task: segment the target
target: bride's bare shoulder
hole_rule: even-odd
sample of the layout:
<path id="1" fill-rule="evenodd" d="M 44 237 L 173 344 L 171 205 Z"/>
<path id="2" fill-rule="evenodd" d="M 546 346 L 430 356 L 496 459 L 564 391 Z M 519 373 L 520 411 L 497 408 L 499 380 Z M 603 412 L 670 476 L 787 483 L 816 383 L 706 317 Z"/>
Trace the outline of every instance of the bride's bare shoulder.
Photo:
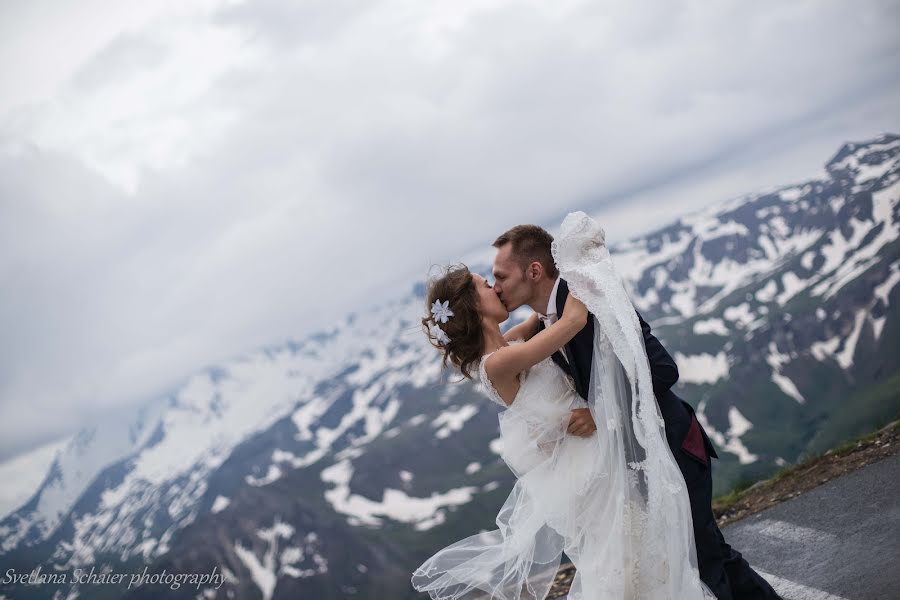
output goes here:
<path id="1" fill-rule="evenodd" d="M 492 382 L 498 377 L 502 377 L 502 370 L 503 356 L 501 353 L 504 351 L 505 347 L 490 353 L 482 358 L 481 365 L 484 372 Z M 495 359 L 500 354 L 500 360 Z"/>

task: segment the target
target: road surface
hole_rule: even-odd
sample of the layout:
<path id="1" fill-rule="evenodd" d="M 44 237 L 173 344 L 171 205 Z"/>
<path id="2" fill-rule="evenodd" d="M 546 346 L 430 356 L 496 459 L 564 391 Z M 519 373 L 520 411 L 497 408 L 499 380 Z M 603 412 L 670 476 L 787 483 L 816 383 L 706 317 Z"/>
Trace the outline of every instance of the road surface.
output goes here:
<path id="1" fill-rule="evenodd" d="M 788 600 L 900 600 L 900 455 L 894 455 L 828 482 L 806 493 L 724 528 L 725 540 L 743 554 L 753 568 L 770 582 L 779 594 Z"/>

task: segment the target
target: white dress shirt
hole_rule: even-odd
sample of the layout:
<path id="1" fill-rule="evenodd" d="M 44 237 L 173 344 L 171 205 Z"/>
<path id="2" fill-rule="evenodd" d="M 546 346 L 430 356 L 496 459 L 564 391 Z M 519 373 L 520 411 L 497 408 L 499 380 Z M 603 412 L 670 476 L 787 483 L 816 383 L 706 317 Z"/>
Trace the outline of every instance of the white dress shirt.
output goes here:
<path id="1" fill-rule="evenodd" d="M 551 291 L 545 315 L 538 313 L 539 318 L 543 323 L 545 327 L 548 327 L 558 320 L 557 296 L 560 279 L 558 276 Z M 564 351 L 560 352 L 565 362 L 569 363 Z"/>
<path id="2" fill-rule="evenodd" d="M 538 313 L 539 318 L 544 322 L 545 326 L 550 326 L 558 320 L 558 315 L 557 302 L 556 300 L 560 279 L 561 278 L 557 277 L 551 292 L 545 314 Z"/>

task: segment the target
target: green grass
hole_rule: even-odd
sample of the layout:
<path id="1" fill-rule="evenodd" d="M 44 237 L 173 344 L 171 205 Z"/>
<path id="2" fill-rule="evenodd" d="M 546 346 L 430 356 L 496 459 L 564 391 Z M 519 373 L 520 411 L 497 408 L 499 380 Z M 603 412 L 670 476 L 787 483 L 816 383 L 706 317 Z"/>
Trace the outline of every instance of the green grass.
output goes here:
<path id="1" fill-rule="evenodd" d="M 713 505 L 718 512 L 726 511 L 746 496 L 749 488 L 762 481 L 773 484 L 794 475 L 798 472 L 807 468 L 813 463 L 826 455 L 838 457 L 851 453 L 861 443 L 870 442 L 878 436 L 881 429 L 866 434 L 844 442 L 828 451 L 808 457 L 796 464 L 783 467 L 769 478 L 755 481 L 748 479 L 742 480 L 726 493 L 716 496 L 713 500 Z M 894 419 L 887 427 L 893 432 L 900 428 L 900 414 L 895 414 Z"/>
<path id="2" fill-rule="evenodd" d="M 884 424 L 894 418 L 900 406 L 900 373 L 896 373 L 882 382 L 867 387 L 854 394 L 846 400 L 846 407 L 853 407 L 848 410 L 834 410 L 824 425 L 808 443 L 804 455 L 814 456 L 823 452 L 829 448 L 846 440 L 848 436 L 861 435 Z"/>

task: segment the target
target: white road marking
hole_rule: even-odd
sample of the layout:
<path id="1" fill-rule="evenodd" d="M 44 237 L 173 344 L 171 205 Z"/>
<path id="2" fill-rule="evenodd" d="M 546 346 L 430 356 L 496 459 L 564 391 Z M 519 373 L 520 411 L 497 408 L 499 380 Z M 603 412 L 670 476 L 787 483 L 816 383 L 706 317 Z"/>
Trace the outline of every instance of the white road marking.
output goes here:
<path id="1" fill-rule="evenodd" d="M 849 600 L 843 597 L 834 595 L 818 589 L 813 588 L 770 574 L 759 569 L 753 569 L 769 582 L 777 593 L 787 600 Z"/>
<path id="2" fill-rule="evenodd" d="M 815 529 L 792 524 L 784 521 L 764 519 L 755 523 L 748 524 L 746 528 L 757 534 L 771 538 L 814 546 L 828 546 L 837 542 L 837 537 L 833 534 L 828 533 Z"/>
<path id="3" fill-rule="evenodd" d="M 802 544 L 807 547 L 828 547 L 838 543 L 837 535 L 783 521 L 768 519 L 764 519 L 757 522 L 748 524 L 746 528 L 755 534 L 767 537 L 774 540 L 791 543 Z M 786 579 L 774 575 L 755 568 L 756 571 L 770 583 L 777 593 L 787 600 L 848 600 L 839 596 Z"/>

